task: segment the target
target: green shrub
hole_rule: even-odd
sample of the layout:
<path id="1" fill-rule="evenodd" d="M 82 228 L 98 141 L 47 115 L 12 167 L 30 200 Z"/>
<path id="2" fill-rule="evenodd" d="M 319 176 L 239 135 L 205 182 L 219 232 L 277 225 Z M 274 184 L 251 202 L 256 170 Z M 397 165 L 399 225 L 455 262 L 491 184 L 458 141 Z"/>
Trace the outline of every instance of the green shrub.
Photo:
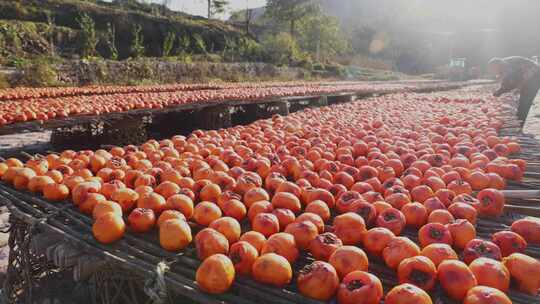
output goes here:
<path id="1" fill-rule="evenodd" d="M 144 56 L 145 50 L 144 42 L 144 38 L 142 34 L 142 28 L 140 25 L 136 25 L 133 29 L 132 33 L 133 37 L 131 48 L 131 51 L 132 57 L 137 58 Z"/>
<path id="2" fill-rule="evenodd" d="M 170 55 L 174 45 L 176 38 L 176 36 L 174 32 L 168 32 L 167 35 L 164 40 L 163 45 L 162 55 L 163 57 L 167 57 Z"/>
<path id="3" fill-rule="evenodd" d="M 303 55 L 296 41 L 290 34 L 283 32 L 276 35 L 271 35 L 267 37 L 263 42 L 263 47 L 266 54 L 270 62 L 279 65 L 285 65 L 290 64 L 299 60 Z"/>
<path id="4" fill-rule="evenodd" d="M 35 87 L 49 86 L 53 86 L 57 84 L 57 74 L 55 70 L 51 64 L 45 59 L 40 58 L 30 62 L 23 64 L 22 69 L 22 73 L 23 75 L 21 81 L 22 84 Z"/>
<path id="5" fill-rule="evenodd" d="M 96 47 L 99 41 L 96 31 L 95 27 L 95 23 L 93 19 L 87 14 L 83 12 L 78 19 L 77 17 L 77 22 L 82 30 L 82 34 L 81 39 L 82 39 L 81 52 L 84 58 L 96 55 Z"/>
<path id="6" fill-rule="evenodd" d="M 3 73 L 0 73 L 0 89 L 10 88 L 10 84 L 7 75 Z"/>
<path id="7" fill-rule="evenodd" d="M 106 42 L 107 47 L 109 52 L 109 58 L 113 60 L 117 60 L 118 58 L 118 51 L 116 45 L 116 40 L 115 29 L 113 25 L 112 26 L 110 22 L 107 25 L 107 31 L 105 36 Z"/>
<path id="8" fill-rule="evenodd" d="M 207 52 L 207 47 L 205 42 L 201 35 L 197 34 L 194 34 L 193 36 L 194 40 L 194 44 L 196 52 L 204 54 L 208 53 Z"/>
<path id="9" fill-rule="evenodd" d="M 175 52 L 179 55 L 184 55 L 189 54 L 189 52 L 191 45 L 191 40 L 188 34 L 186 34 L 178 37 L 178 48 Z"/>

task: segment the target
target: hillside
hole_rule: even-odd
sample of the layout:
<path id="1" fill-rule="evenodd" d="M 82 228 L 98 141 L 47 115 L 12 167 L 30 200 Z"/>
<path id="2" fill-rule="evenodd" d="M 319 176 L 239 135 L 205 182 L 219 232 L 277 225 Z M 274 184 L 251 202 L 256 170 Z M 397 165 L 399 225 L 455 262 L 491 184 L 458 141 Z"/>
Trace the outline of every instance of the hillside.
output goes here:
<path id="1" fill-rule="evenodd" d="M 59 40 L 57 46 L 59 54 L 66 56 L 77 55 L 78 45 L 72 41 L 65 43 L 72 47 L 65 49 L 63 43 L 67 30 L 71 38 L 81 30 L 77 20 L 84 12 L 94 20 L 98 35 L 104 35 L 109 23 L 115 28 L 117 46 L 120 59 L 129 57 L 133 36 L 132 32 L 135 26 L 141 26 L 146 56 L 161 56 L 163 43 L 169 31 L 180 37 L 186 36 L 190 38 L 192 47 L 195 43 L 194 35 L 199 35 L 203 40 L 208 51 L 219 51 L 224 49 L 227 39 L 236 40 L 243 36 L 241 31 L 220 21 L 216 21 L 171 11 L 159 5 L 135 4 L 127 0 L 118 0 L 111 3 L 98 1 L 56 0 L 18 0 L 16 1 L 0 1 L 0 20 L 2 24 L 0 31 L 0 41 L 13 40 L 9 35 L 18 35 L 19 40 L 29 44 L 42 44 L 38 48 L 22 45 L 23 49 L 31 53 L 41 53 L 50 39 L 38 42 L 25 39 L 37 34 L 44 38 L 44 29 L 50 21 L 55 26 L 46 32 L 55 39 Z M 101 39 L 97 47 L 100 54 L 107 56 L 104 43 Z M 177 41 L 173 49 L 179 46 Z"/>

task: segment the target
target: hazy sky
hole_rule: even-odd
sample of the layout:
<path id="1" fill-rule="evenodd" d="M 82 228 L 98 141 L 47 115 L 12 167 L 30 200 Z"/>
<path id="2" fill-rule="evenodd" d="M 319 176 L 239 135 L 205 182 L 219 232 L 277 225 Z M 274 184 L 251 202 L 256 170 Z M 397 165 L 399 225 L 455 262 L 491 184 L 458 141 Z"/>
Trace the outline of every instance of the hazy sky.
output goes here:
<path id="1" fill-rule="evenodd" d="M 172 0 L 170 8 L 175 10 L 179 10 L 191 14 L 205 16 L 207 11 L 207 0 Z M 245 9 L 249 5 L 250 8 L 260 7 L 266 4 L 266 0 L 230 0 L 230 10 L 236 10 Z M 152 2 L 161 2 L 163 1 L 157 0 L 152 0 Z M 229 13 L 225 15 L 228 17 Z"/>

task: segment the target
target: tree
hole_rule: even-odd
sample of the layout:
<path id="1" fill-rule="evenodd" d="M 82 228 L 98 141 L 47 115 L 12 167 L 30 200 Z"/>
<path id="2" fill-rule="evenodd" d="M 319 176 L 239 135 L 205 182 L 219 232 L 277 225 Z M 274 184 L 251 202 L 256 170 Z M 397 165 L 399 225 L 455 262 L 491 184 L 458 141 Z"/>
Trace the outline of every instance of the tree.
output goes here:
<path id="1" fill-rule="evenodd" d="M 82 53 L 83 57 L 95 56 L 96 52 L 96 48 L 98 41 L 97 33 L 96 33 L 94 20 L 87 14 L 83 12 L 77 20 L 78 23 L 81 28 L 82 32 Z"/>
<path id="2" fill-rule="evenodd" d="M 288 24 L 289 30 L 289 34 L 294 38 L 296 34 L 296 29 L 298 21 L 305 17 L 310 15 L 316 12 L 319 6 L 315 4 L 313 0 L 268 0 L 266 8 L 266 14 L 271 18 L 282 24 Z"/>
<path id="3" fill-rule="evenodd" d="M 249 35 L 250 35 L 250 28 L 251 22 L 253 18 L 253 9 L 248 8 L 246 9 L 245 20 L 245 26 L 246 34 Z"/>
<path id="4" fill-rule="evenodd" d="M 141 32 L 142 31 L 142 27 L 140 25 L 136 25 L 133 29 L 132 33 L 133 37 L 133 39 L 131 47 L 131 52 L 133 57 L 136 58 L 142 57 L 144 55 L 145 49 L 143 42 L 144 42 L 144 38 Z"/>
<path id="5" fill-rule="evenodd" d="M 276 35 L 268 35 L 263 42 L 263 46 L 266 53 L 271 62 L 275 64 L 281 65 L 290 64 L 298 60 L 302 57 L 302 53 L 295 39 L 289 34 L 285 32 L 281 32 Z"/>
<path id="6" fill-rule="evenodd" d="M 343 53 L 349 50 L 349 42 L 342 32 L 337 18 L 326 15 L 322 10 L 318 9 L 313 13 L 297 21 L 298 23 L 298 38 L 301 48 L 305 51 L 315 55 L 317 61 L 321 61 L 321 59 L 326 59 L 340 53 Z"/>
<path id="7" fill-rule="evenodd" d="M 208 19 L 211 19 L 215 14 L 219 14 L 224 13 L 229 3 L 229 0 L 206 0 L 207 4 L 207 15 Z"/>
<path id="8" fill-rule="evenodd" d="M 163 57 L 167 57 L 170 55 L 174 45 L 176 38 L 176 36 L 174 32 L 168 32 L 167 35 L 164 40 L 163 45 L 162 55 Z"/>
<path id="9" fill-rule="evenodd" d="M 109 22 L 108 24 L 107 22 L 107 31 L 105 36 L 107 48 L 109 49 L 109 53 L 110 59 L 115 60 L 119 59 L 118 58 L 118 53 L 115 40 L 116 40 L 115 29 L 113 25 Z"/>

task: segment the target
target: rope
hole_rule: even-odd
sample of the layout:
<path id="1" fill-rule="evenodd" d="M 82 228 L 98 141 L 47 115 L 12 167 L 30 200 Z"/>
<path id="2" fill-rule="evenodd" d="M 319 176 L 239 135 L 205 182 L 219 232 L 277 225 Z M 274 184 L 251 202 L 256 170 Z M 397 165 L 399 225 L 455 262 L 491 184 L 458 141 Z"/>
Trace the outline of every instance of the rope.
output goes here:
<path id="1" fill-rule="evenodd" d="M 169 266 L 171 262 L 162 261 L 157 264 L 155 271 L 154 276 L 146 280 L 144 286 L 144 291 L 148 296 L 151 300 L 153 304 L 162 304 L 166 302 L 167 292 L 167 288 L 165 280 L 165 274 L 170 268 Z"/>

